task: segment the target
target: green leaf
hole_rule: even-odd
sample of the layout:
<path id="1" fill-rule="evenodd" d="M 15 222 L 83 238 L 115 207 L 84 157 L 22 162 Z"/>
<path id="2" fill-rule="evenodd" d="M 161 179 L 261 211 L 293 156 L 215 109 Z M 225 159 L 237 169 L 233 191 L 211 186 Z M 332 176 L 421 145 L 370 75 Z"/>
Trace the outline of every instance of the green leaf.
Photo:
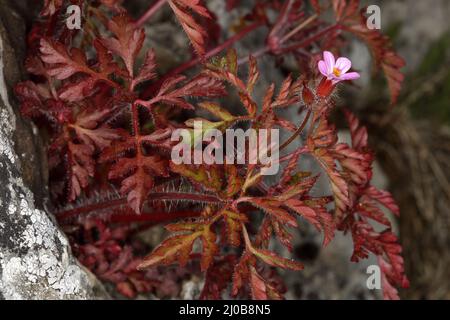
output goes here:
<path id="1" fill-rule="evenodd" d="M 202 102 L 198 104 L 198 106 L 208 111 L 220 119 L 226 121 L 232 121 L 236 118 L 235 117 L 225 109 L 222 108 L 219 104 L 212 102 Z"/>
<path id="2" fill-rule="evenodd" d="M 250 250 L 251 253 L 267 264 L 274 267 L 278 267 L 286 269 L 289 269 L 297 271 L 301 270 L 305 267 L 301 263 L 288 259 L 280 257 L 273 252 L 268 250 L 263 249 L 259 249 L 251 247 Z"/>

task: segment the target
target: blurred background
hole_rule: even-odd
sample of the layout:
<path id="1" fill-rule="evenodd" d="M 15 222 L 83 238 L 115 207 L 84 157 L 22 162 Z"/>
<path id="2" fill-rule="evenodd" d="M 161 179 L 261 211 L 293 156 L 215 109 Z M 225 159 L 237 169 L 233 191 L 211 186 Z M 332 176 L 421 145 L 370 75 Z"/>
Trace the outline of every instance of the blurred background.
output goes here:
<path id="1" fill-rule="evenodd" d="M 400 206 L 401 217 L 397 224 L 403 248 L 407 274 L 411 282 L 411 287 L 403 292 L 403 297 L 416 299 L 425 298 L 450 299 L 450 117 L 450 1 L 442 0 L 415 1 L 411 0 L 395 1 L 364 1 L 368 4 L 379 4 L 382 15 L 382 31 L 393 39 L 394 46 L 406 62 L 406 80 L 398 105 L 390 108 L 386 98 L 385 84 L 373 77 L 366 89 L 358 94 L 357 114 L 368 125 L 371 144 L 377 154 L 378 163 L 386 178 L 385 182 Z M 354 56 L 364 57 L 359 46 L 355 45 Z M 361 65 L 365 65 L 364 58 L 361 58 Z"/>

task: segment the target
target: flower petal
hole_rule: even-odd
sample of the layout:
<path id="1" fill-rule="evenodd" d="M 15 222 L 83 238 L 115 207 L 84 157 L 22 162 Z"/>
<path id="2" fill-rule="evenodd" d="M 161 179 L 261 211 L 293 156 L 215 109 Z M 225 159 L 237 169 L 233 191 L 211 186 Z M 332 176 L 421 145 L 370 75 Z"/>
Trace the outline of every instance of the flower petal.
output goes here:
<path id="1" fill-rule="evenodd" d="M 350 69 L 352 65 L 351 61 L 347 58 L 343 57 L 341 57 L 337 59 L 335 66 L 341 73 L 342 74 L 346 73 Z"/>
<path id="2" fill-rule="evenodd" d="M 325 75 L 323 76 L 328 77 L 328 75 L 329 75 L 327 71 L 328 71 L 327 68 L 325 61 L 321 60 L 318 64 L 318 68 L 322 75 Z"/>
<path id="3" fill-rule="evenodd" d="M 330 74 L 332 73 L 335 66 L 335 60 L 334 56 L 331 52 L 327 51 L 324 51 L 323 54 L 324 59 L 327 69 L 327 73 Z"/>
<path id="4" fill-rule="evenodd" d="M 341 75 L 338 79 L 342 81 L 347 80 L 353 80 L 358 79 L 360 78 L 360 74 L 356 72 L 351 72 L 349 73 L 348 73 Z"/>

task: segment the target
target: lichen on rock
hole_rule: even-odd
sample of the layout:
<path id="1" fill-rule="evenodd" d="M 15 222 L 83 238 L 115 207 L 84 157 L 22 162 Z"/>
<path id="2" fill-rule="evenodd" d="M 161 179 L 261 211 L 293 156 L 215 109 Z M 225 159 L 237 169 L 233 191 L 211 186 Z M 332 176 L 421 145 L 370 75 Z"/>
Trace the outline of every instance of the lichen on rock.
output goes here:
<path id="1" fill-rule="evenodd" d="M 16 150 L 24 148 L 17 148 L 15 140 L 32 142 L 37 137 L 17 136 L 17 134 L 33 134 L 33 130 L 19 130 L 16 125 L 22 121 L 18 119 L 11 104 L 9 91 L 11 87 L 10 81 L 17 76 L 19 68 L 16 61 L 11 61 L 16 48 L 11 45 L 9 39 L 15 35 L 9 34 L 11 29 L 3 24 L 11 21 L 5 21 L 2 16 L 0 23 L 0 181 L 0 298 L 7 299 L 83 299 L 106 298 L 107 296 L 102 286 L 94 276 L 80 265 L 72 255 L 68 241 L 51 217 L 43 208 L 37 208 L 35 198 L 28 185 L 24 182 L 22 164 L 28 159 L 30 165 L 33 156 L 32 152 L 21 159 Z M 5 5 L 5 1 L 1 1 L 1 11 L 11 9 Z M 12 69 L 16 74 L 11 74 Z"/>

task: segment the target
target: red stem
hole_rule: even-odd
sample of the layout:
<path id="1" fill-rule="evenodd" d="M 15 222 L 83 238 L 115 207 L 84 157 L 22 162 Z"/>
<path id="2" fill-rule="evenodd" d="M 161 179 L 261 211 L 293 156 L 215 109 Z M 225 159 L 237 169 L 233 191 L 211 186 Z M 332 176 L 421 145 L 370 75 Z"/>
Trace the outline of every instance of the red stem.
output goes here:
<path id="1" fill-rule="evenodd" d="M 134 135 L 138 140 L 137 136 L 138 138 L 140 134 L 139 113 L 139 108 L 138 110 L 139 105 L 136 101 L 132 104 L 131 109 L 132 107 L 132 121 L 133 127 Z M 137 150 L 138 148 L 137 152 L 140 153 L 140 149 L 138 146 Z"/>
<path id="2" fill-rule="evenodd" d="M 157 0 L 156 2 L 152 4 L 149 8 L 135 23 L 135 28 L 139 28 L 143 26 L 151 16 L 163 6 L 167 1 L 168 0 Z"/>
<path id="3" fill-rule="evenodd" d="M 299 49 L 305 47 L 309 45 L 328 32 L 337 29 L 341 27 L 338 25 L 334 25 L 324 29 L 316 34 L 300 43 L 295 44 L 287 47 L 282 48 L 275 54 L 278 55 L 283 54 L 293 50 Z M 271 51 L 270 47 L 267 45 L 250 54 L 255 58 L 258 58 L 262 56 Z M 248 57 L 243 57 L 238 60 L 238 65 L 242 65 L 248 61 Z M 283 41 L 279 43 L 283 43 Z"/>
<path id="4" fill-rule="evenodd" d="M 130 213 L 130 214 L 125 213 L 123 214 L 115 214 L 110 217 L 109 221 L 113 223 L 121 223 L 144 222 L 151 222 L 153 226 L 153 224 L 157 224 L 178 219 L 198 217 L 202 212 L 190 211 L 180 211 L 176 212 L 166 212 L 144 213 L 139 215 Z"/>
<path id="5" fill-rule="evenodd" d="M 264 22 L 259 21 L 252 24 L 246 27 L 238 33 L 233 36 L 221 44 L 207 52 L 204 56 L 200 57 L 193 58 L 192 60 L 188 61 L 173 69 L 168 72 L 160 79 L 144 91 L 143 95 L 143 99 L 147 99 L 152 93 L 154 88 L 159 85 L 165 80 L 172 76 L 177 75 L 195 66 L 201 62 L 214 56 L 218 54 L 224 50 L 228 48 L 254 30 L 264 25 Z"/>
<path id="6" fill-rule="evenodd" d="M 160 193 L 154 192 L 156 193 L 151 193 L 148 198 L 148 201 L 163 200 L 172 200 L 174 201 L 179 200 L 183 200 L 203 202 L 210 202 L 214 203 L 223 202 L 222 200 L 213 195 L 196 194 L 190 193 L 182 193 L 184 192 L 176 193 Z"/>
<path id="7" fill-rule="evenodd" d="M 282 48 L 281 47 L 280 54 L 281 54 L 301 48 L 305 47 L 311 44 L 315 41 L 317 40 L 325 34 L 331 31 L 340 29 L 340 25 L 336 24 L 328 27 L 320 31 L 309 38 L 299 43 L 295 44 Z"/>
<path id="8" fill-rule="evenodd" d="M 301 134 L 307 123 L 310 117 L 312 111 L 311 107 L 310 109 L 309 107 L 306 115 L 298 129 L 294 132 L 290 138 L 289 138 L 280 146 L 279 151 L 283 150 L 286 147 L 291 143 Z"/>
<path id="9" fill-rule="evenodd" d="M 267 46 L 264 47 L 252 53 L 251 54 L 252 57 L 256 59 L 262 56 L 271 51 L 271 49 Z M 249 58 L 250 57 L 246 56 L 245 57 L 238 59 L 237 63 L 239 66 L 246 63 L 249 59 Z"/>
<path id="10" fill-rule="evenodd" d="M 127 204 L 127 198 L 121 198 L 114 200 L 108 200 L 104 202 L 92 204 L 69 210 L 58 213 L 56 215 L 58 221 L 62 221 L 70 218 L 74 218 L 80 215 L 103 210 L 110 209 L 116 207 L 123 206 Z M 201 202 L 218 203 L 223 201 L 212 195 L 193 194 L 187 193 L 160 193 L 156 192 L 154 193 L 150 193 L 148 197 L 148 201 L 165 200 L 170 200 L 174 201 L 179 200 L 183 200 L 197 202 Z"/>
<path id="11" fill-rule="evenodd" d="M 100 211 L 103 210 L 127 204 L 126 203 L 126 198 L 119 199 L 113 200 L 108 200 L 104 202 L 88 205 L 61 212 L 56 214 L 57 221 L 62 221 L 67 219 L 76 217 L 79 215 L 86 214 L 90 212 Z"/>
<path id="12" fill-rule="evenodd" d="M 333 25 L 326 28 L 307 39 L 299 43 L 279 49 L 281 50 L 275 54 L 280 55 L 291 51 L 305 47 L 309 45 L 328 32 L 336 29 L 340 29 L 340 25 Z M 255 59 L 269 52 L 271 52 L 271 48 L 267 45 L 264 47 L 259 49 L 251 54 Z M 248 57 L 244 57 L 238 60 L 238 65 L 242 65 L 248 61 Z"/>

